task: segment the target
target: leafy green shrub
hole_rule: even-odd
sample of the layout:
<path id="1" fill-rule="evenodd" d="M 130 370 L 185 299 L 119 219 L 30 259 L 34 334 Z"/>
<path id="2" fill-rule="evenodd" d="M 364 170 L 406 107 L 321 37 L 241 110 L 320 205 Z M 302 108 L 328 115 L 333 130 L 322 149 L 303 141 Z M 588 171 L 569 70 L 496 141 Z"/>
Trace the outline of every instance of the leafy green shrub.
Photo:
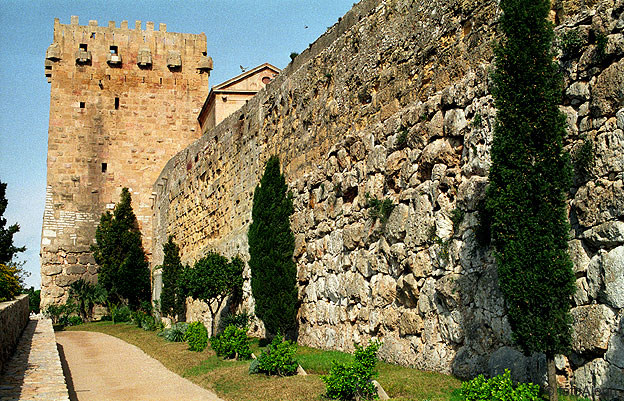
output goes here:
<path id="1" fill-rule="evenodd" d="M 83 324 L 83 320 L 80 316 L 74 315 L 67 317 L 67 321 L 66 325 L 69 326 L 75 326 Z"/>
<path id="2" fill-rule="evenodd" d="M 65 326 L 69 324 L 70 318 L 76 311 L 76 305 L 69 299 L 66 303 L 61 305 L 57 304 L 52 304 L 47 307 L 44 311 L 44 315 L 48 317 L 52 320 L 52 325 Z"/>
<path id="3" fill-rule="evenodd" d="M 207 347 L 208 339 L 208 333 L 206 327 L 200 322 L 196 321 L 189 324 L 186 332 L 184 338 L 188 344 L 189 350 L 199 352 L 203 351 Z"/>
<path id="4" fill-rule="evenodd" d="M 220 321 L 220 326 L 223 328 L 233 325 L 239 328 L 247 328 L 251 319 L 251 315 L 246 310 L 242 310 L 241 312 L 233 314 L 231 313 L 226 314 Z"/>
<path id="5" fill-rule="evenodd" d="M 481 375 L 469 381 L 462 383 L 461 394 L 466 401 L 479 401 L 483 400 L 494 401 L 541 401 L 539 394 L 540 389 L 538 385 L 531 383 L 521 383 L 515 388 L 511 379 L 509 370 L 505 370 L 505 374 L 486 379 Z"/>
<path id="6" fill-rule="evenodd" d="M 251 358 L 251 351 L 247 334 L 247 328 L 239 328 L 232 324 L 227 326 L 223 333 L 213 337 L 210 340 L 211 347 L 219 357 L 223 357 L 227 359 L 231 359 L 235 358 L 239 360 L 246 360 Z"/>
<path id="7" fill-rule="evenodd" d="M 390 198 L 386 198 L 382 200 L 369 196 L 369 194 L 366 194 L 367 203 L 369 210 L 368 212 L 370 217 L 374 219 L 379 219 L 383 224 L 387 221 L 391 213 L 395 206 Z"/>
<path id="8" fill-rule="evenodd" d="M 571 58 L 577 55 L 581 49 L 584 44 L 584 39 L 580 36 L 578 31 L 574 30 L 570 30 L 565 32 L 560 36 L 559 41 L 559 46 L 562 51 L 562 58 Z"/>
<path id="9" fill-rule="evenodd" d="M 0 264 L 0 302 L 12 300 L 21 292 L 21 287 L 18 272 L 19 274 L 19 268 L 15 266 L 8 266 L 4 264 Z"/>
<path id="10" fill-rule="evenodd" d="M 153 331 L 159 328 L 160 324 L 154 316 L 147 312 L 143 310 L 139 310 L 131 312 L 131 319 L 134 324 L 138 327 L 144 330 L 149 331 Z"/>
<path id="11" fill-rule="evenodd" d="M 172 342 L 184 342 L 185 334 L 188 328 L 188 324 L 184 322 L 181 322 L 174 325 L 170 328 L 165 329 L 157 334 L 162 337 L 167 341 Z"/>
<path id="12" fill-rule="evenodd" d="M 99 284 L 94 284 L 83 279 L 78 279 L 70 285 L 69 296 L 76 302 L 77 310 L 83 321 L 91 321 L 93 314 L 93 307 L 97 304 L 101 304 L 105 302 L 107 298 L 106 290 Z"/>
<path id="13" fill-rule="evenodd" d="M 130 322 L 131 318 L 131 311 L 128 306 L 124 305 L 120 307 L 110 303 L 109 307 L 111 314 L 111 318 L 114 323 L 126 322 Z"/>
<path id="14" fill-rule="evenodd" d="M 272 341 L 267 348 L 258 358 L 258 371 L 270 375 L 289 376 L 295 374 L 299 364 L 294 358 L 297 348 L 296 344 L 290 341 L 284 341 L 284 338 L 278 334 Z"/>
<path id="15" fill-rule="evenodd" d="M 354 354 L 355 361 L 351 364 L 337 363 L 333 362 L 329 374 L 321 377 L 326 385 L 326 396 L 332 399 L 348 400 L 359 399 L 371 399 L 376 398 L 377 392 L 372 380 L 377 374 L 375 368 L 377 359 L 376 354 L 381 345 L 379 341 L 372 340 L 366 348 L 356 344 L 356 350 Z"/>

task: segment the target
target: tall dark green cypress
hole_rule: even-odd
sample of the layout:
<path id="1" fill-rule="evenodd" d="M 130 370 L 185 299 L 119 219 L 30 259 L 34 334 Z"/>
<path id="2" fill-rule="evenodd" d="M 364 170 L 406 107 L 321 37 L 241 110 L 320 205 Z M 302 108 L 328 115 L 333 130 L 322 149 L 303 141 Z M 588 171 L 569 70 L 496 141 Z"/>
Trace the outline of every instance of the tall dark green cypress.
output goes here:
<path id="1" fill-rule="evenodd" d="M 295 328 L 298 303 L 298 294 L 296 284 L 296 265 L 293 259 L 294 247 L 294 236 L 291 230 L 289 218 L 293 212 L 292 194 L 288 192 L 284 177 L 280 172 L 280 164 L 277 156 L 272 156 L 268 161 L 262 178 L 254 193 L 252 215 L 252 223 L 249 229 L 248 238 L 250 258 L 251 282 L 252 292 L 256 303 L 255 313 L 263 322 L 268 333 L 274 334 L 280 332 L 285 334 Z"/>
<path id="2" fill-rule="evenodd" d="M 541 352 L 547 355 L 549 387 L 552 399 L 556 399 L 554 355 L 568 352 L 571 340 L 570 300 L 575 290 L 575 281 L 568 249 L 569 226 L 566 211 L 566 195 L 570 187 L 572 172 L 569 159 L 563 148 L 563 140 L 566 133 L 565 119 L 558 107 L 562 95 L 562 82 L 557 65 L 553 61 L 553 27 L 547 19 L 550 8 L 550 0 L 501 0 L 500 5 L 503 12 L 500 22 L 503 38 L 496 51 L 493 93 L 498 111 L 491 153 L 492 161 L 486 207 L 491 216 L 492 241 L 495 247 L 500 286 L 505 299 L 514 340 L 525 353 Z"/>
<path id="3" fill-rule="evenodd" d="M 161 311 L 165 316 L 169 316 L 180 321 L 185 321 L 185 297 L 180 288 L 179 282 L 183 269 L 179 254 L 179 247 L 173 241 L 173 236 L 169 236 L 167 243 L 163 245 L 163 251 L 164 255 L 162 269 L 162 290 L 160 298 L 160 305 Z"/>
<path id="4" fill-rule="evenodd" d="M 131 195 L 127 188 L 123 188 L 119 202 L 115 207 L 112 214 L 108 211 L 101 216 L 100 223 L 96 230 L 96 244 L 91 247 L 96 262 L 99 266 L 98 281 L 107 291 L 111 302 L 127 302 L 132 308 L 138 308 L 142 302 L 150 302 L 150 269 L 142 246 L 140 233 L 137 220 L 131 205 Z"/>

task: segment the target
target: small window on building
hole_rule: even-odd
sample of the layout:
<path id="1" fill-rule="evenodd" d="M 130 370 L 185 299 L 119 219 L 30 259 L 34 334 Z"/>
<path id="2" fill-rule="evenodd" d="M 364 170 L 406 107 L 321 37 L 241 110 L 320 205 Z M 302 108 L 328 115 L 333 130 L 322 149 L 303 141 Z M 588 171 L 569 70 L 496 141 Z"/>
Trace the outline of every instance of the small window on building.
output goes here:
<path id="1" fill-rule="evenodd" d="M 80 108 L 83 109 L 85 108 L 85 102 L 80 102 L 79 105 Z"/>
<path id="2" fill-rule="evenodd" d="M 96 34 L 95 32 L 91 32 L 90 38 L 93 39 L 95 39 Z"/>
<path id="3" fill-rule="evenodd" d="M 267 76 L 266 76 L 262 78 L 262 83 L 266 85 L 267 84 L 271 81 L 271 78 Z"/>
<path id="4" fill-rule="evenodd" d="M 107 172 L 107 163 L 102 163 L 101 166 L 101 172 L 103 173 Z"/>
<path id="5" fill-rule="evenodd" d="M 79 47 L 80 50 L 87 51 L 88 46 L 86 45 L 88 44 L 80 44 Z"/>
<path id="6" fill-rule="evenodd" d="M 113 55 L 117 55 L 118 53 L 118 46 L 110 46 L 110 54 Z"/>
<path id="7" fill-rule="evenodd" d="M 119 108 L 119 97 L 115 97 L 115 99 L 114 106 L 117 111 Z"/>

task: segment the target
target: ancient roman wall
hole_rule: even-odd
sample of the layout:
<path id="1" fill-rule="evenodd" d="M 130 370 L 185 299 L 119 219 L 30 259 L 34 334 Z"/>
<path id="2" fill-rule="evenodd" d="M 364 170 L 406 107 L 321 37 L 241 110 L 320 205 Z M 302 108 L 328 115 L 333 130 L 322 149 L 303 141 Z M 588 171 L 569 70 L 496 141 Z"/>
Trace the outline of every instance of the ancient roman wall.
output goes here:
<path id="1" fill-rule="evenodd" d="M 209 250 L 248 257 L 246 235 L 251 217 L 252 196 L 269 155 L 278 154 L 294 198 L 295 212 L 292 218 L 301 305 L 299 312 L 299 343 L 319 347 L 352 351 L 354 343 L 378 337 L 385 342 L 379 354 L 387 361 L 469 377 L 481 372 L 495 373 L 512 367 L 515 379 L 544 380 L 544 356 L 525 357 L 513 347 L 491 248 L 480 244 L 475 233 L 479 224 L 478 206 L 486 186 L 495 111 L 489 89 L 493 41 L 499 9 L 496 1 L 363 1 L 353 8 L 243 108 L 170 160 L 155 184 L 153 263 L 160 263 L 167 235 L 174 234 L 185 262 L 194 262 Z M 569 122 L 568 148 L 574 156 L 586 140 L 594 148 L 588 175 L 578 175 L 570 192 L 571 250 L 579 289 L 573 300 L 574 334 L 572 355 L 556 357 L 559 378 L 563 385 L 607 391 L 621 397 L 624 390 L 624 185 L 624 37 L 624 1 L 560 1 L 554 3 L 552 17 L 558 24 L 557 35 L 576 30 L 583 43 L 578 53 L 560 62 L 565 81 L 561 107 Z M 395 206 L 386 223 L 371 217 L 366 198 L 390 199 Z M 207 320 L 199 305 L 193 303 L 187 317 Z M 254 306 L 247 281 L 245 306 Z"/>
<path id="2" fill-rule="evenodd" d="M 126 20 L 118 27 L 113 20 L 106 26 L 99 26 L 95 20 L 80 26 L 77 17 L 72 17 L 71 24 L 61 24 L 57 18 L 54 24 L 54 40 L 46 54 L 46 75 L 51 83 L 50 122 L 48 141 L 47 188 L 41 248 L 42 307 L 51 303 L 64 301 L 69 284 L 78 279 L 96 280 L 97 269 L 90 250 L 101 214 L 112 209 L 123 187 L 130 188 L 134 207 L 143 235 L 144 246 L 148 253 L 151 248 L 152 184 L 169 158 L 200 136 L 197 115 L 208 92 L 209 69 L 197 69 L 205 59 L 206 39 L 205 34 L 187 34 L 167 32 L 165 24 L 160 24 L 156 31 L 152 22 L 136 22 L 134 29 L 129 29 Z"/>

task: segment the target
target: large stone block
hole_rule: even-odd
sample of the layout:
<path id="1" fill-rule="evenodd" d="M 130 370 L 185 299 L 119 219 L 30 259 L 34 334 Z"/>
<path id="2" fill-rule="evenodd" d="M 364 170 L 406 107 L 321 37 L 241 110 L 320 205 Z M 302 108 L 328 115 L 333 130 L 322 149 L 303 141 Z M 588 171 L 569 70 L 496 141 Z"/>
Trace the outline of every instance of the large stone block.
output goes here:
<path id="1" fill-rule="evenodd" d="M 572 349 L 576 352 L 582 354 L 588 353 L 593 354 L 606 351 L 611 336 L 611 332 L 615 319 L 615 315 L 611 309 L 604 305 L 594 305 L 580 306 L 572 309 L 571 313 L 573 320 Z"/>

